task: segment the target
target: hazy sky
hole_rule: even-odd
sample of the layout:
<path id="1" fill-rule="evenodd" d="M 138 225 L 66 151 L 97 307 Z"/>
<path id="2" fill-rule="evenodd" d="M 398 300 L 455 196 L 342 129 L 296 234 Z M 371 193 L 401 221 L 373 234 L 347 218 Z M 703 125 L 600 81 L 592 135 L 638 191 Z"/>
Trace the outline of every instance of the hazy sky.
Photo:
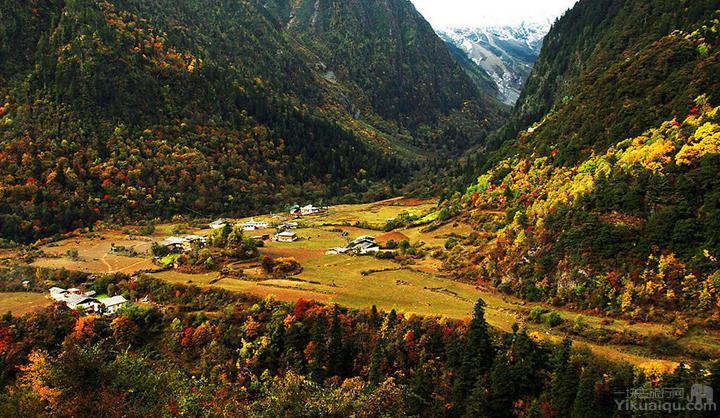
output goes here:
<path id="1" fill-rule="evenodd" d="M 522 21 L 536 21 L 548 18 L 553 20 L 577 2 L 577 0 L 411 0 L 419 12 L 437 29 L 452 26 L 470 26 L 491 24 L 496 25 L 513 24 Z"/>

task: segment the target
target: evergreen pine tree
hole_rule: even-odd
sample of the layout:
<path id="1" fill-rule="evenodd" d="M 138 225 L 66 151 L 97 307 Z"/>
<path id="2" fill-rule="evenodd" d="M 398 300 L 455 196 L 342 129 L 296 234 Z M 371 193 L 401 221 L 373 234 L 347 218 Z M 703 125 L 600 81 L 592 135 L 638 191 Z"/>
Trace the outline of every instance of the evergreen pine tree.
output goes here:
<path id="1" fill-rule="evenodd" d="M 570 362 L 570 357 L 572 345 L 572 340 L 567 338 L 555 349 L 554 368 L 550 391 L 551 393 L 551 403 L 556 417 L 560 418 L 569 417 L 571 413 L 577 390 L 578 382 L 578 378 L 577 373 L 574 367 Z"/>
<path id="2" fill-rule="evenodd" d="M 369 324 L 372 329 L 376 329 L 380 324 L 379 314 L 376 306 L 372 305 L 370 314 L 369 323 Z"/>
<path id="3" fill-rule="evenodd" d="M 499 352 L 493 364 L 493 367 L 490 373 L 490 385 L 488 405 L 489 415 L 495 417 L 512 417 L 513 404 L 516 399 L 516 383 L 511 368 L 508 356 L 508 352 Z"/>
<path id="4" fill-rule="evenodd" d="M 433 387 L 426 369 L 426 364 L 423 353 L 421 355 L 421 359 L 415 371 L 410 389 L 412 396 L 412 401 L 409 402 L 409 408 L 408 413 L 411 415 L 421 415 L 426 414 L 428 409 L 431 405 L 431 401 L 433 392 Z"/>
<path id="5" fill-rule="evenodd" d="M 373 352 L 371 356 L 368 374 L 368 381 L 372 386 L 376 386 L 380 384 L 383 380 L 384 376 L 382 368 L 384 353 L 384 349 L 383 348 L 385 343 L 383 336 L 378 336 Z"/>
<path id="6" fill-rule="evenodd" d="M 315 344 L 311 354 L 311 360 L 309 365 L 310 377 L 317 382 L 322 382 L 327 376 L 328 355 L 325 331 L 327 328 L 327 322 L 324 315 L 318 315 L 313 323 L 311 331 L 312 341 Z"/>
<path id="7" fill-rule="evenodd" d="M 588 364 L 583 370 L 580 379 L 576 396 L 573 407 L 572 416 L 574 418 L 588 418 L 599 417 L 599 406 L 597 403 L 597 396 L 595 388 L 595 385 L 598 374 L 597 370 L 593 364 Z"/>
<path id="8" fill-rule="evenodd" d="M 483 417 L 488 416 L 488 395 L 489 397 L 488 383 L 486 375 L 480 375 L 475 384 L 475 385 L 466 402 L 464 416 L 468 418 Z"/>
<path id="9" fill-rule="evenodd" d="M 468 326 L 463 358 L 461 365 L 456 371 L 456 376 L 453 390 L 455 405 L 459 408 L 456 412 L 461 412 L 466 400 L 478 381 L 479 377 L 488 371 L 492 364 L 494 353 L 489 332 L 489 327 L 484 317 L 484 309 L 486 305 L 482 299 L 479 299 L 475 306 L 473 318 Z"/>
<path id="10" fill-rule="evenodd" d="M 343 343 L 342 330 L 338 313 L 338 309 L 336 306 L 333 313 L 329 339 L 327 347 L 328 367 L 328 375 L 333 376 L 338 375 L 342 376 L 344 372 L 344 360 L 345 356 L 343 352 Z"/>

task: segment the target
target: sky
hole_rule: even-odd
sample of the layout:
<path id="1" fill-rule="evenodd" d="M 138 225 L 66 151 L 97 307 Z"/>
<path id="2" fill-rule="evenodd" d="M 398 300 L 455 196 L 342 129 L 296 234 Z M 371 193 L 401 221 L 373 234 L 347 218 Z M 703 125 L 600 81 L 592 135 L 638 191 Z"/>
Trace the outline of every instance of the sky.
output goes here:
<path id="1" fill-rule="evenodd" d="M 548 19 L 553 20 L 575 4 L 577 0 L 411 0 L 419 12 L 437 29 L 453 27 L 492 25 L 511 25 L 526 21 L 533 22 Z"/>

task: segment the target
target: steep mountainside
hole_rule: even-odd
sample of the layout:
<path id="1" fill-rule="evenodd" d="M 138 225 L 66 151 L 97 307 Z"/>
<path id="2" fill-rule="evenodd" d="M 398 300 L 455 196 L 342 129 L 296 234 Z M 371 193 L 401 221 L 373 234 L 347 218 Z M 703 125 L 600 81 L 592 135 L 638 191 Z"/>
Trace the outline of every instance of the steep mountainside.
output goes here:
<path id="1" fill-rule="evenodd" d="M 717 106 L 720 101 L 720 22 L 717 1 L 660 1 L 649 4 L 643 1 L 581 1 L 552 28 L 536 66 L 506 134 L 529 122 L 538 121 L 494 152 L 480 158 L 488 168 L 464 195 L 450 202 L 465 207 L 463 214 L 480 228 L 498 233 L 486 242 L 479 240 L 449 256 L 447 266 L 465 277 L 490 281 L 502 289 L 535 300 L 544 300 L 636 318 L 660 318 L 663 311 L 678 311 L 720 322 L 720 225 L 716 224 L 720 216 L 720 129 Z"/>
<path id="2" fill-rule="evenodd" d="M 412 6 L 404 1 L 321 3 L 316 14 L 302 15 L 313 2 L 258 2 L 138 0 L 41 0 L 30 2 L 3 2 L 0 17 L 0 96 L 4 97 L 0 115 L 0 235 L 12 239 L 28 240 L 89 224 L 99 219 L 168 216 L 178 213 L 246 213 L 284 205 L 299 199 L 316 199 L 343 196 L 349 200 L 392 193 L 394 184 L 401 184 L 418 161 L 458 152 L 482 140 L 503 118 L 501 106 L 482 96 Z M 383 36 L 356 30 L 370 22 L 386 24 Z"/>
<path id="3" fill-rule="evenodd" d="M 286 1 L 284 19 L 285 31 L 307 47 L 316 58 L 315 64 L 329 80 L 335 79 L 364 93 L 375 112 L 385 118 L 399 121 L 404 127 L 434 122 L 436 118 L 460 107 L 464 101 L 479 98 L 476 90 L 467 77 L 457 71 L 457 65 L 431 27 L 408 2 L 382 0 L 362 1 L 333 0 L 329 1 Z"/>
<path id="4" fill-rule="evenodd" d="M 676 28 L 690 33 L 702 26 L 718 7 L 717 0 L 661 0 L 650 2 L 607 0 L 582 0 L 555 23 L 545 39 L 543 49 L 509 122 L 497 138 L 499 142 L 515 137 L 519 131 L 540 120 L 554 108 L 563 114 L 556 114 L 558 130 L 537 132 L 545 143 L 558 142 L 581 149 L 601 145 L 606 148 L 620 138 L 639 134 L 675 114 L 679 114 L 691 107 L 694 99 L 702 93 L 717 94 L 718 87 L 712 60 L 698 54 L 697 45 L 689 40 L 669 36 Z"/>
<path id="5" fill-rule="evenodd" d="M 540 52 L 544 37 L 550 29 L 550 21 L 535 23 L 522 23 L 516 26 L 496 26 L 472 28 L 451 28 L 437 32 L 452 48 L 458 48 L 478 67 L 493 80 L 497 87 L 497 97 L 506 104 L 513 105 L 519 97 L 524 83 L 528 76 Z"/>

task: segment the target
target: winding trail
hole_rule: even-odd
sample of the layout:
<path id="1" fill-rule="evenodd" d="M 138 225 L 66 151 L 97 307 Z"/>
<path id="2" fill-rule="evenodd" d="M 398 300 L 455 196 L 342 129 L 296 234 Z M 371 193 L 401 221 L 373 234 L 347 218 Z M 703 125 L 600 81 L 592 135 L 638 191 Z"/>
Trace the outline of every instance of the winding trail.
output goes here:
<path id="1" fill-rule="evenodd" d="M 107 262 L 106 257 L 107 254 L 103 254 L 100 260 L 107 268 L 107 273 L 113 273 L 115 272 L 110 264 Z"/>

